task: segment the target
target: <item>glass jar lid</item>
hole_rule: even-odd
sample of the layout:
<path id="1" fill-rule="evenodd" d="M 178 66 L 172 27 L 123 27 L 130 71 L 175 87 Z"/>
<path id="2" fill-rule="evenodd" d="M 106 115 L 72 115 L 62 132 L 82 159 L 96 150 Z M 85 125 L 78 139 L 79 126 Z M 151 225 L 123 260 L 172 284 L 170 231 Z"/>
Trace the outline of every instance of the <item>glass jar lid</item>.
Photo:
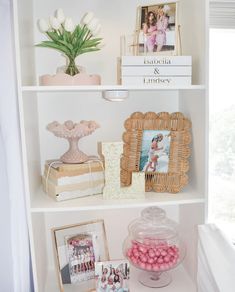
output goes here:
<path id="1" fill-rule="evenodd" d="M 174 221 L 167 218 L 164 210 L 160 208 L 156 207 L 151 207 L 144 209 L 141 213 L 141 217 L 133 221 L 129 226 L 129 231 L 133 239 L 142 243 L 147 240 L 153 241 L 170 240 L 178 237 L 178 225 Z"/>

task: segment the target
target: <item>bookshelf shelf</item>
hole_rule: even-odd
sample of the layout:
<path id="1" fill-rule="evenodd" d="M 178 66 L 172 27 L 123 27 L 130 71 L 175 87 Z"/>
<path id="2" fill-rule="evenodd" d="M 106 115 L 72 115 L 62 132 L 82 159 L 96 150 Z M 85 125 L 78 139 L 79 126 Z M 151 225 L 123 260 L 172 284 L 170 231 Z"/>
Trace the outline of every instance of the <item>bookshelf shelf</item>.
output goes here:
<path id="1" fill-rule="evenodd" d="M 137 86 L 139 85 L 134 86 L 114 85 L 101 85 L 99 86 L 22 86 L 21 90 L 22 90 L 23 93 L 30 92 L 43 93 L 70 92 L 100 92 L 108 90 L 118 90 L 139 91 L 165 91 L 186 90 L 203 90 L 205 89 L 205 85 L 200 85 L 178 86 Z"/>
<path id="2" fill-rule="evenodd" d="M 179 267 L 177 268 L 171 272 L 172 279 L 172 283 L 167 287 L 161 288 L 160 291 L 163 292 L 171 292 L 175 291 L 186 292 L 196 292 L 196 288 L 195 285 L 183 267 Z M 135 269 L 131 269 L 131 274 L 130 287 L 131 291 L 138 292 L 151 292 L 154 290 L 151 288 L 145 287 L 138 282 L 138 276 L 139 272 Z M 46 287 L 46 291 L 54 292 L 58 292 L 58 287 L 56 284 L 56 277 L 53 272 L 52 270 L 48 273 L 47 278 Z M 54 279 L 54 281 L 51 280 Z"/>
<path id="3" fill-rule="evenodd" d="M 151 192 L 146 193 L 145 199 L 137 200 L 131 199 L 133 200 L 104 200 L 101 195 L 90 196 L 61 202 L 57 202 L 48 196 L 40 189 L 37 194 L 33 197 L 31 207 L 31 213 L 42 212 L 62 212 L 77 211 L 96 210 L 125 209 L 141 207 L 156 206 L 168 206 L 177 205 L 192 204 L 205 203 L 205 197 L 201 194 L 195 191 L 189 189 L 178 194 L 172 194 L 162 193 L 162 194 Z"/>

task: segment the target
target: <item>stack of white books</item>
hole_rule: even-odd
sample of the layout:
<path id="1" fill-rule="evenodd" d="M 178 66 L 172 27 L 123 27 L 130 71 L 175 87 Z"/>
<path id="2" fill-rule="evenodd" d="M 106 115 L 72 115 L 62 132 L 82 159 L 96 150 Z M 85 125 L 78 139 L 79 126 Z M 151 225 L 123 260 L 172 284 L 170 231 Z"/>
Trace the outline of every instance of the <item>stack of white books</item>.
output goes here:
<path id="1" fill-rule="evenodd" d="M 156 85 L 165 86 L 184 86 L 191 85 L 192 73 L 192 56 L 149 56 L 122 56 L 121 65 L 121 81 L 122 85 L 141 85 L 152 86 Z"/>
<path id="2" fill-rule="evenodd" d="M 87 163 L 77 164 L 71 164 L 57 163 L 52 160 L 48 160 L 45 164 L 44 173 L 42 179 L 43 188 L 46 193 L 57 201 L 62 201 L 81 197 L 103 193 L 102 192 L 104 185 L 104 170 L 101 162 L 96 161 L 92 161 Z"/>

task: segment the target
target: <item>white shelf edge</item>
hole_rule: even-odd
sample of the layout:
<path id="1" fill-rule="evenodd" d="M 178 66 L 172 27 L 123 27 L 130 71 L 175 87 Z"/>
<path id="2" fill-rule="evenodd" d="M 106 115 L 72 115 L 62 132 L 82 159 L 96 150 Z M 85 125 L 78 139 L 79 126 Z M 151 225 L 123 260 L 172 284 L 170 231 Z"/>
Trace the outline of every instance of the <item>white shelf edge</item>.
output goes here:
<path id="1" fill-rule="evenodd" d="M 177 194 L 172 194 L 148 192 L 145 199 L 133 199 L 111 200 L 102 199 L 102 195 L 97 195 L 59 202 L 54 201 L 53 199 L 49 197 L 41 190 L 40 190 L 33 199 L 31 208 L 30 209 L 31 213 L 48 212 L 57 212 L 80 211 L 102 210 L 121 209 L 138 208 L 152 206 L 162 206 L 177 205 L 192 204 L 205 203 L 205 198 L 201 195 L 197 193 L 189 191 Z"/>
<path id="2" fill-rule="evenodd" d="M 131 267 L 130 276 L 130 291 L 137 292 L 151 292 L 157 290 L 167 292 L 177 291 L 178 292 L 196 292 L 196 286 L 194 282 L 192 281 L 187 272 L 181 264 L 180 266 L 179 266 L 175 269 L 169 272 L 171 274 L 172 278 L 172 282 L 167 286 L 163 288 L 159 289 L 154 288 L 156 289 L 146 287 L 140 284 L 138 280 L 138 275 L 139 275 L 141 271 Z M 56 292 L 58 291 L 58 281 L 54 271 L 52 269 L 48 269 L 45 291 Z"/>
<path id="3" fill-rule="evenodd" d="M 205 85 L 200 85 L 178 86 L 136 86 L 114 85 L 94 85 L 92 86 L 22 86 L 21 89 L 23 93 L 26 92 L 42 92 L 40 93 L 47 92 L 101 92 L 107 90 L 120 90 L 141 91 L 156 91 L 161 90 L 165 91 L 174 90 L 203 90 L 205 89 Z"/>

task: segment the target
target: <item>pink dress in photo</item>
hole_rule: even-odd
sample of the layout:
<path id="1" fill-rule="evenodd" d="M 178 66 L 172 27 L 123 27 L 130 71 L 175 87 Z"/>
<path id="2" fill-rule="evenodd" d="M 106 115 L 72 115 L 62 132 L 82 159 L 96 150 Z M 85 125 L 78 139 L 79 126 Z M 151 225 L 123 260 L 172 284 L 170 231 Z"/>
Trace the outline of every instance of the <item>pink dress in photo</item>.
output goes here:
<path id="1" fill-rule="evenodd" d="M 168 26 L 168 17 L 164 16 L 161 16 L 157 21 L 157 25 L 156 23 L 157 28 L 156 41 L 156 45 L 162 45 L 162 46 L 166 44 L 166 30 Z"/>
<path id="2" fill-rule="evenodd" d="M 147 40 L 146 42 L 147 48 L 149 52 L 153 52 L 155 44 L 156 44 L 156 34 L 157 26 L 155 25 L 149 25 L 151 26 L 147 29 L 147 33 L 151 33 L 152 34 L 147 36 Z"/>

